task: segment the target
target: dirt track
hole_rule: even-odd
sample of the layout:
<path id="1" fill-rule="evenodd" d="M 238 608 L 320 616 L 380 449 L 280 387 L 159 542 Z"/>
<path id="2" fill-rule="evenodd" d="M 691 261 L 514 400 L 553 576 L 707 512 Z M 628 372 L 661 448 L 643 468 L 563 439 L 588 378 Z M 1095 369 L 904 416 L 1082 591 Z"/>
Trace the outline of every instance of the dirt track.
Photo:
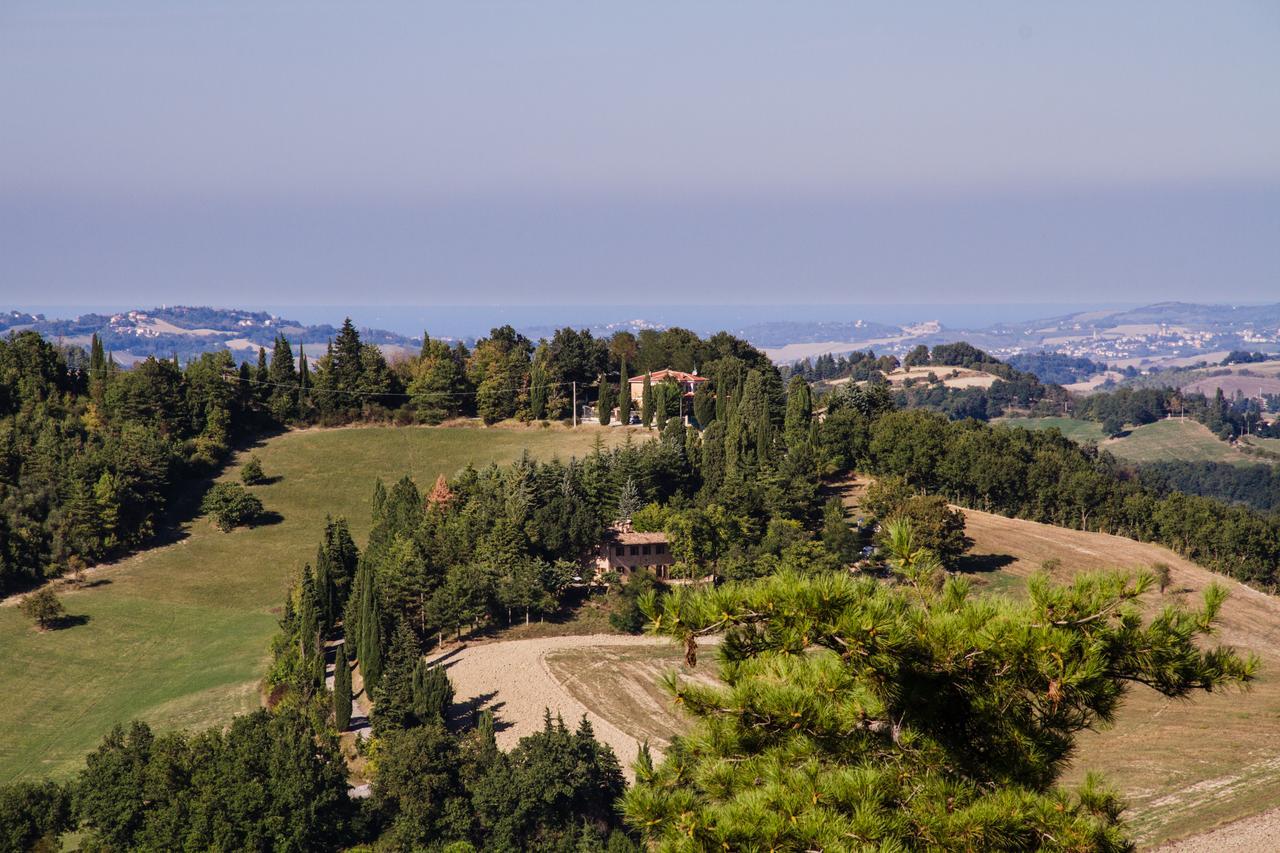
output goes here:
<path id="1" fill-rule="evenodd" d="M 640 749 L 637 740 L 587 708 L 567 691 L 552 674 L 545 660 L 547 654 L 557 650 L 587 647 L 649 646 L 670 644 L 666 639 L 615 635 L 588 635 L 493 642 L 459 646 L 427 659 L 445 666 L 455 689 L 455 710 L 464 714 L 485 709 L 493 710 L 497 727 L 497 741 L 500 748 L 507 750 L 515 746 L 519 739 L 540 729 L 543 724 L 544 709 L 549 708 L 553 716 L 559 713 L 571 729 L 586 713 L 598 739 L 612 747 L 630 779 L 630 766 Z"/>

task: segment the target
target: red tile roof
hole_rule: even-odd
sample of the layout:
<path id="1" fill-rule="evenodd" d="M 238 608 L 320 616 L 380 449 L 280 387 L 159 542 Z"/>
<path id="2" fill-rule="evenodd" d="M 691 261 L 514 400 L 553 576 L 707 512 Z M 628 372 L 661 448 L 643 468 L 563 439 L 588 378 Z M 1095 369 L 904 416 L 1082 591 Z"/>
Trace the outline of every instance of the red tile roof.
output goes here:
<path id="1" fill-rule="evenodd" d="M 686 383 L 690 382 L 694 383 L 710 381 L 707 377 L 701 376 L 693 373 L 664 369 L 665 370 L 654 371 L 649 373 L 651 383 L 663 382 L 668 376 L 677 382 Z M 629 383 L 639 383 L 644 381 L 644 374 L 629 378 Z"/>

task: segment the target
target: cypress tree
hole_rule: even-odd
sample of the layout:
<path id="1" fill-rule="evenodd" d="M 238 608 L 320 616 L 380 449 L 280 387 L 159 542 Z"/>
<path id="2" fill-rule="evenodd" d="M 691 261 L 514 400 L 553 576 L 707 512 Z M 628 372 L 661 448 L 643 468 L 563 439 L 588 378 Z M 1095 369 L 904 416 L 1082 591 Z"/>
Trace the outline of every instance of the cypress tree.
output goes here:
<path id="1" fill-rule="evenodd" d="M 532 420 L 543 420 L 547 415 L 548 388 L 550 379 L 543 358 L 536 358 L 531 368 L 529 398 L 530 416 Z"/>
<path id="2" fill-rule="evenodd" d="M 647 429 L 652 427 L 654 411 L 654 394 L 651 382 L 650 375 L 647 371 L 644 376 L 642 388 L 641 415 L 642 424 Z"/>
<path id="3" fill-rule="evenodd" d="M 103 346 L 98 335 L 94 333 L 91 340 L 91 348 L 89 374 L 89 383 L 90 393 L 95 402 L 101 404 L 103 400 L 103 395 L 107 377 L 107 362 Z"/>
<path id="4" fill-rule="evenodd" d="M 318 621 L 322 631 L 327 632 L 332 628 L 336 618 L 331 562 L 323 542 L 317 549 L 315 577 L 315 594 L 317 607 Z"/>
<path id="5" fill-rule="evenodd" d="M 372 688 L 377 687 L 383 671 L 383 642 L 380 606 L 374 585 L 372 572 L 366 572 L 366 581 L 362 596 L 362 608 L 360 622 L 361 635 L 360 650 L 360 665 L 366 685 Z"/>
<path id="6" fill-rule="evenodd" d="M 708 382 L 701 382 L 695 388 L 693 400 L 693 411 L 694 419 L 700 429 L 706 429 L 716 417 L 716 402 L 711 392 Z"/>
<path id="7" fill-rule="evenodd" d="M 812 416 L 812 397 L 810 387 L 803 377 L 798 375 L 793 377 L 789 384 L 784 425 L 784 436 L 788 449 L 796 448 L 808 438 Z"/>
<path id="8" fill-rule="evenodd" d="M 618 393 L 619 397 L 619 420 L 625 426 L 630 424 L 631 412 L 631 391 L 627 369 L 625 354 L 621 359 L 620 378 Z"/>
<path id="9" fill-rule="evenodd" d="M 603 426 L 607 426 L 611 423 L 613 403 L 613 386 L 606 381 L 605 377 L 601 376 L 599 384 L 599 397 L 597 401 L 597 410 L 599 423 Z"/>
<path id="10" fill-rule="evenodd" d="M 436 722 L 443 723 L 447 721 L 449 711 L 453 701 L 454 689 L 445 670 L 439 666 L 428 666 L 425 660 L 419 658 L 414 670 L 413 683 L 413 709 L 414 715 L 420 723 L 425 724 Z"/>
<path id="11" fill-rule="evenodd" d="M 334 685 L 333 690 L 333 704 L 336 728 L 340 732 L 346 731 L 350 724 L 352 712 L 351 672 L 345 643 L 338 646 L 335 652 Z"/>
<path id="12" fill-rule="evenodd" d="M 261 405 L 265 405 L 271 395 L 271 386 L 267 383 L 271 382 L 271 372 L 266 363 L 266 349 L 260 346 L 257 350 L 257 370 L 253 371 L 253 382 L 257 383 L 253 388 L 253 397 Z"/>
<path id="13" fill-rule="evenodd" d="M 309 398 L 310 379 L 308 362 L 303 345 L 300 344 L 299 353 L 298 388 L 298 417 L 305 417 L 307 413 L 307 405 Z"/>

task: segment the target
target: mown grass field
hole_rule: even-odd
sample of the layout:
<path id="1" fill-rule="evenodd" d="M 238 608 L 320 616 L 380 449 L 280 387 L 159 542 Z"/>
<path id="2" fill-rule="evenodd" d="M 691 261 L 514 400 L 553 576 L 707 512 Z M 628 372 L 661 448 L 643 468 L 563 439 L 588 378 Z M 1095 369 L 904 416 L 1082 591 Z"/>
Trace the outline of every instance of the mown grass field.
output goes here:
<path id="1" fill-rule="evenodd" d="M 1102 442 L 1100 446 L 1119 458 L 1138 463 L 1176 460 L 1222 462 L 1245 464 L 1257 461 L 1218 438 L 1201 424 L 1191 420 L 1167 419 L 1137 427 L 1124 436 Z"/>
<path id="2" fill-rule="evenodd" d="M 1062 417 L 1010 418 L 999 420 L 1002 424 L 1037 430 L 1056 428 L 1066 437 L 1082 445 L 1097 446 L 1124 460 L 1136 463 L 1167 461 L 1205 461 L 1250 464 L 1259 461 L 1219 439 L 1204 426 L 1192 420 L 1167 419 L 1136 427 L 1120 438 L 1107 438 L 1099 423 Z"/>
<path id="3" fill-rule="evenodd" d="M 1018 417 L 1016 418 L 1004 418 L 997 420 L 1000 424 L 1035 430 L 1057 429 L 1067 438 L 1080 444 L 1096 445 L 1106 437 L 1100 424 L 1093 422 L 1064 417 L 1050 417 L 1030 418 Z"/>
<path id="4" fill-rule="evenodd" d="M 542 459 L 586 454 L 599 434 L 611 442 L 622 441 L 624 430 L 582 427 L 575 431 L 556 426 L 549 428 L 360 428 L 300 431 L 274 437 L 255 450 L 273 483 L 255 488 L 268 510 L 283 516 L 279 523 L 222 534 L 201 517 L 182 524 L 175 542 L 92 571 L 90 588 L 63 594 L 67 611 L 84 623 L 47 633 L 36 632 L 13 605 L 0 608 L 0 694 L 6 698 L 6 723 L 0 736 L 0 783 L 45 775 L 66 776 L 80 767 L 84 756 L 113 724 L 139 718 L 161 727 L 201 727 L 226 722 L 235 713 L 256 708 L 278 609 L 291 577 L 314 556 L 327 514 L 347 516 L 358 544 L 363 544 L 369 528 L 369 503 L 375 476 L 391 482 L 407 472 L 425 489 L 439 473 L 452 474 L 467 464 L 514 461 L 525 450 Z M 237 479 L 244 453 L 222 478 Z"/>

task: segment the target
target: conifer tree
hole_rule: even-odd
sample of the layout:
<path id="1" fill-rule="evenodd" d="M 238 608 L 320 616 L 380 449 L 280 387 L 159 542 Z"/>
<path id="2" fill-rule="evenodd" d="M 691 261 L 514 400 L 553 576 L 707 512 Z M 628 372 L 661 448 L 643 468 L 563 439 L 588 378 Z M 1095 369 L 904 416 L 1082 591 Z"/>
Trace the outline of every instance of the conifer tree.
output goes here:
<path id="1" fill-rule="evenodd" d="M 1170 606 L 1145 619 L 1138 599 L 1153 586 L 1151 575 L 1096 574 L 1079 577 L 1069 586 L 1054 586 L 1042 574 L 1031 579 L 1027 603 L 970 594 L 968 580 L 953 577 L 940 586 L 892 585 L 839 573 L 809 578 L 785 572 L 759 582 L 698 591 L 678 589 L 659 601 L 651 594 L 641 602 L 654 630 L 683 644 L 688 664 L 697 663 L 697 638 L 721 631 L 722 687 L 670 678 L 667 687 L 698 722 L 690 735 L 676 739 L 659 768 L 637 765 L 637 784 L 623 796 L 624 816 L 653 849 L 709 850 L 746 849 L 1131 850 L 1120 821 L 1122 802 L 1092 777 L 1075 793 L 1057 786 L 1080 732 L 1113 718 L 1129 685 L 1140 682 L 1172 698 L 1252 681 L 1258 662 L 1229 648 L 1206 646 L 1226 593 L 1211 585 L 1196 612 Z"/>
<path id="2" fill-rule="evenodd" d="M 107 361 L 101 340 L 96 332 L 92 335 L 89 371 L 89 385 L 91 398 L 99 405 L 103 403 L 107 374 Z"/>
<path id="3" fill-rule="evenodd" d="M 530 376 L 529 401 L 530 419 L 535 420 L 542 420 L 547 417 L 547 405 L 550 379 L 545 364 L 546 352 L 545 347 L 540 347 L 532 365 Z"/>
<path id="4" fill-rule="evenodd" d="M 716 417 L 716 402 L 710 388 L 710 382 L 703 382 L 698 384 L 694 391 L 693 404 L 693 415 L 699 429 L 706 429 Z"/>
<path id="5" fill-rule="evenodd" d="M 265 405 L 270 397 L 271 386 L 269 385 L 270 379 L 267 356 L 265 348 L 259 347 L 256 370 L 253 378 L 255 383 L 254 390 L 254 397 L 259 405 Z"/>
<path id="6" fill-rule="evenodd" d="M 346 649 L 346 642 L 338 646 L 335 651 L 334 685 L 333 690 L 333 703 L 336 729 L 340 732 L 344 732 L 349 728 L 352 714 L 352 686 L 350 665 Z"/>
<path id="7" fill-rule="evenodd" d="M 618 393 L 619 397 L 619 417 L 620 423 L 627 427 L 631 422 L 631 388 L 628 375 L 625 355 L 621 358 L 620 377 Z"/>
<path id="8" fill-rule="evenodd" d="M 383 673 L 383 647 L 382 618 L 378 596 L 374 587 L 372 572 L 366 572 L 365 588 L 362 592 L 360 623 L 361 638 L 359 646 L 360 652 L 359 662 L 365 683 L 376 688 Z"/>
<path id="9" fill-rule="evenodd" d="M 654 412 L 654 394 L 650 377 L 650 373 L 646 372 L 644 376 L 642 388 L 641 413 L 641 419 L 643 426 L 647 429 L 652 427 Z"/>
<path id="10" fill-rule="evenodd" d="M 297 373 L 290 344 L 283 334 L 278 334 L 275 340 L 269 370 L 270 383 L 270 405 L 273 417 L 282 424 L 293 419 L 297 413 Z"/>
<path id="11" fill-rule="evenodd" d="M 612 409 L 614 405 L 613 397 L 614 387 L 607 382 L 606 378 L 602 375 L 598 384 L 599 388 L 599 394 L 596 406 L 599 423 L 603 426 L 608 426 L 612 418 Z"/>
<path id="12" fill-rule="evenodd" d="M 454 689 L 445 669 L 438 665 L 430 666 L 420 657 L 414 669 L 413 684 L 413 711 L 416 718 L 421 724 L 442 723 L 447 721 L 454 695 Z"/>
<path id="13" fill-rule="evenodd" d="M 802 376 L 796 375 L 790 381 L 787 394 L 787 401 L 784 425 L 784 438 L 788 449 L 795 448 L 808 439 L 812 417 L 812 397 L 810 387 Z"/>
<path id="14" fill-rule="evenodd" d="M 305 419 L 309 413 L 310 388 L 311 382 L 308 363 L 304 347 L 300 343 L 299 352 L 298 389 L 297 412 L 299 417 Z"/>

